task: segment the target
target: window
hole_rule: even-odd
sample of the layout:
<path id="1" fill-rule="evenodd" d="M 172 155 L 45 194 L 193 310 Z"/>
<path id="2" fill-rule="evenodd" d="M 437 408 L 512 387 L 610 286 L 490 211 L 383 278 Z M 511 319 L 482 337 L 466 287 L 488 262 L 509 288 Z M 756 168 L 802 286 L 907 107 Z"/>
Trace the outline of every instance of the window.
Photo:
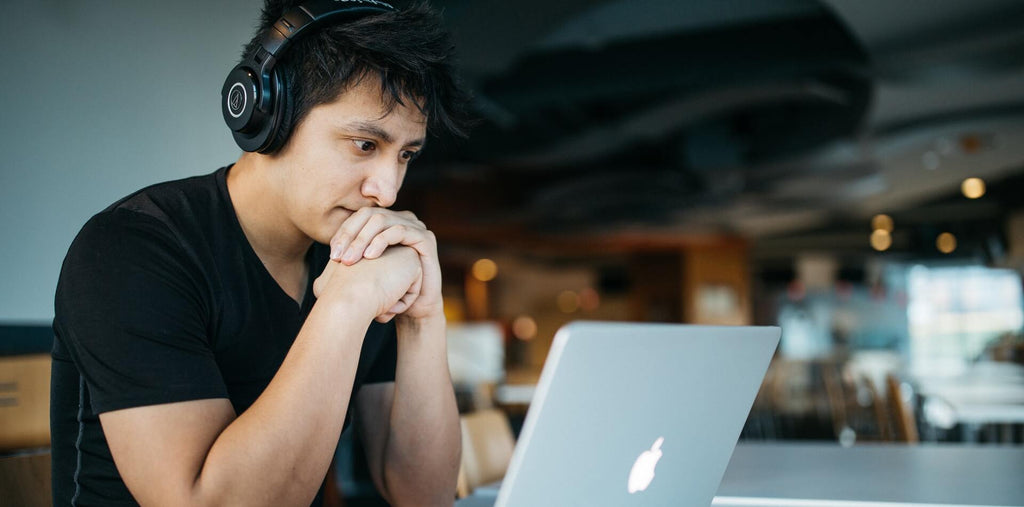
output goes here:
<path id="1" fill-rule="evenodd" d="M 958 375 L 984 351 L 986 345 L 1003 333 L 1019 331 L 1024 323 L 1024 304 L 1022 300 L 1021 278 L 1015 271 L 977 266 L 947 267 L 928 267 L 917 265 L 909 269 L 907 280 L 909 302 L 908 310 L 911 368 L 916 375 Z"/>

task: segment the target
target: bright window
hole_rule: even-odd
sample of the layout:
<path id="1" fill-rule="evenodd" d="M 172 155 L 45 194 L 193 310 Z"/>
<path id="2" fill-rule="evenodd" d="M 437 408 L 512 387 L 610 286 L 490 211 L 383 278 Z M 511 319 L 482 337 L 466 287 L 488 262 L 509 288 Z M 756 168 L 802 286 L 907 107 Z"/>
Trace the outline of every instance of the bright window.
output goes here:
<path id="1" fill-rule="evenodd" d="M 1003 333 L 1019 331 L 1024 323 L 1024 304 L 1022 300 L 1021 277 L 1015 271 L 974 266 L 956 267 L 928 267 L 917 265 L 910 269 L 908 275 L 908 310 L 911 368 L 915 374 L 932 376 L 961 374 L 983 351 L 986 345 Z"/>

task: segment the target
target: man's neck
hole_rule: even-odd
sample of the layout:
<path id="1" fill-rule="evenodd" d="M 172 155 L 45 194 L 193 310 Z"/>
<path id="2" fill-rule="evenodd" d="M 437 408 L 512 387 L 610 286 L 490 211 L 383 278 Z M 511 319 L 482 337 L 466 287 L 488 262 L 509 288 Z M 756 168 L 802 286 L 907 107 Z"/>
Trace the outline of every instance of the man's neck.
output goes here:
<path id="1" fill-rule="evenodd" d="M 305 255 L 313 241 L 300 230 L 290 221 L 274 185 L 271 173 L 274 169 L 265 156 L 244 153 L 230 170 L 227 176 L 227 185 L 232 204 L 246 238 L 264 264 L 276 266 L 286 266 L 304 262 Z"/>

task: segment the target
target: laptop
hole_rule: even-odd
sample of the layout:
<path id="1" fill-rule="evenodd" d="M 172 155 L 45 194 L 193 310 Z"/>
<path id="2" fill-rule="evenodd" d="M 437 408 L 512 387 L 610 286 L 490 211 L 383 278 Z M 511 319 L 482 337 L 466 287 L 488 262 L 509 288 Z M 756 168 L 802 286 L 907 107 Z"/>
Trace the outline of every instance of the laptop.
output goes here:
<path id="1" fill-rule="evenodd" d="M 458 506 L 637 506 L 641 505 L 710 506 L 782 332 L 778 327 L 730 327 L 643 323 L 573 322 L 558 331 L 543 370 L 507 472 L 496 497 L 476 494 L 459 502 Z"/>

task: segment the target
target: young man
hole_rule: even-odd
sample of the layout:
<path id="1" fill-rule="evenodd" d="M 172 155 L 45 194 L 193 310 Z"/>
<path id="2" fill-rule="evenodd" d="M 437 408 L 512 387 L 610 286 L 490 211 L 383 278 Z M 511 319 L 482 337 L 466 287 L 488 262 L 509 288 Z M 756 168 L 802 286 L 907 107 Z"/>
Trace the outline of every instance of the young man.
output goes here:
<path id="1" fill-rule="evenodd" d="M 347 4 L 372 4 L 383 8 L 308 32 L 277 57 L 291 102 L 282 121 L 292 126 L 280 148 L 243 154 L 236 163 L 208 175 L 151 186 L 122 199 L 88 221 L 68 251 L 57 288 L 51 412 L 54 502 L 58 505 L 316 505 L 341 431 L 352 420 L 365 448 L 373 482 L 392 505 L 452 505 L 460 453 L 459 421 L 447 365 L 440 273 L 434 237 L 412 213 L 390 210 L 410 162 L 424 146 L 428 126 L 457 131 L 461 93 L 451 74 L 450 45 L 435 14 L 422 5 L 396 12 L 373 0 L 348 0 Z M 258 38 L 299 2 L 270 2 Z"/>

